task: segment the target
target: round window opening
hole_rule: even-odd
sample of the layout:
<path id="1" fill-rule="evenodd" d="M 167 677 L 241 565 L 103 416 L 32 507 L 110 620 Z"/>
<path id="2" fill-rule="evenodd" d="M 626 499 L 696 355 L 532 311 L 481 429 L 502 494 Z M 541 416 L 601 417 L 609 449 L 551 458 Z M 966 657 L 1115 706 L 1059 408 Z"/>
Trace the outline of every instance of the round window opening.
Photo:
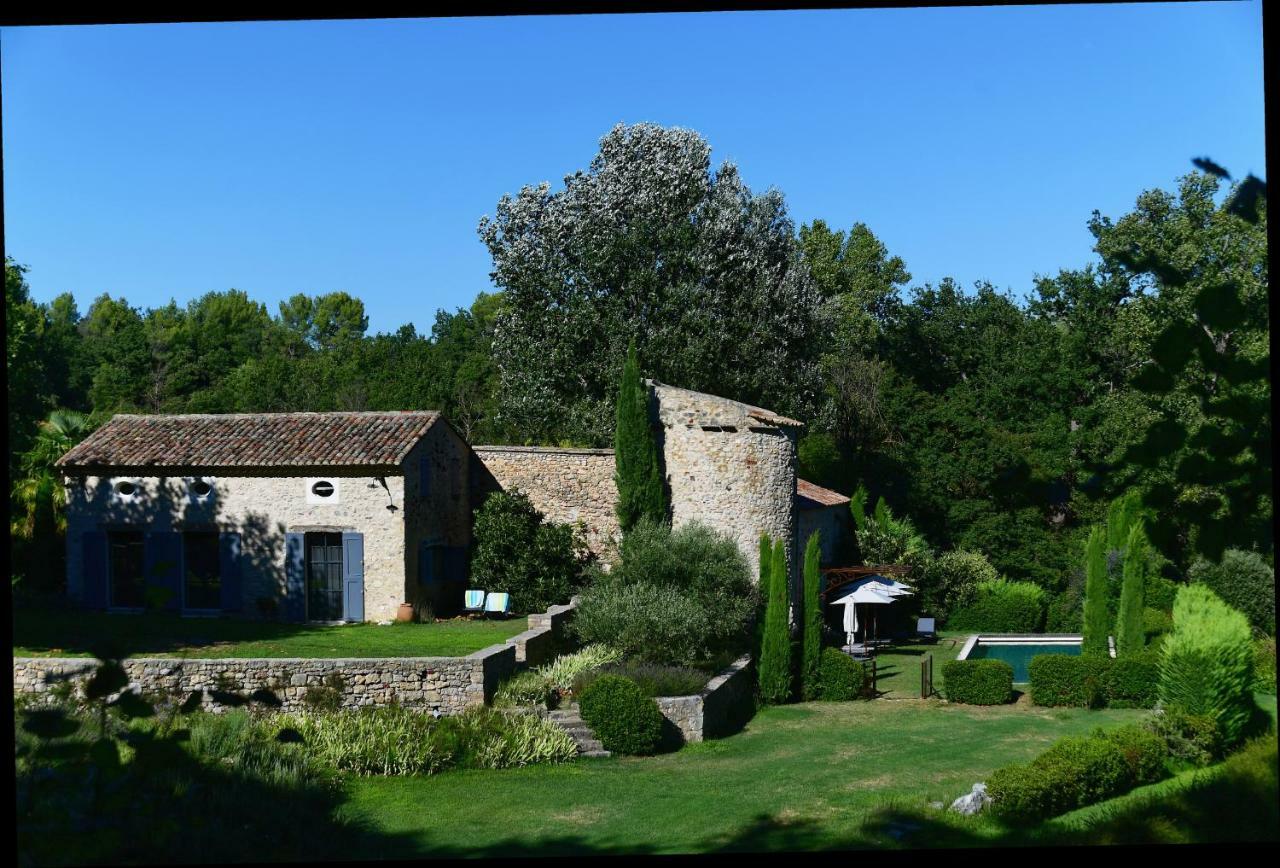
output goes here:
<path id="1" fill-rule="evenodd" d="M 331 482 L 324 480 L 320 480 L 313 484 L 311 490 L 315 496 L 323 498 L 331 497 L 335 491 L 334 486 Z"/>
<path id="2" fill-rule="evenodd" d="M 117 494 L 127 497 L 131 496 L 136 492 L 137 488 L 134 483 L 126 481 L 121 481 L 114 487 Z"/>
<path id="3" fill-rule="evenodd" d="M 206 497 L 211 493 L 212 489 L 211 485 L 207 482 L 203 480 L 197 480 L 192 483 L 191 489 L 194 494 L 199 497 Z"/>

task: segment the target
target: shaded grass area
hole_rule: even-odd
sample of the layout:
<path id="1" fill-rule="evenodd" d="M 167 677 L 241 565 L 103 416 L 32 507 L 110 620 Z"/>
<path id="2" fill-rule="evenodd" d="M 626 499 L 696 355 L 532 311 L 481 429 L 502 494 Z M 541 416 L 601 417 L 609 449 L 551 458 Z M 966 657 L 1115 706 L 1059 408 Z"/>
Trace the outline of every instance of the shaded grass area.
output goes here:
<path id="1" fill-rule="evenodd" d="M 649 758 L 614 758 L 498 772 L 472 771 L 421 778 L 351 780 L 341 816 L 375 829 L 387 848 L 361 857 L 552 855 L 599 852 L 670 853 L 740 850 L 989 845 L 1007 833 L 988 818 L 964 819 L 929 805 L 949 803 L 1000 764 L 1029 760 L 1058 738 L 1139 719 L 1145 712 L 1130 710 L 1041 709 L 1024 705 L 981 708 L 922 701 L 803 704 L 763 709 L 742 733 L 727 739 L 688 746 L 678 753 Z"/>
<path id="2" fill-rule="evenodd" d="M 452 619 L 423 624 L 409 623 L 381 626 L 369 623 L 334 626 L 277 623 L 230 618 L 186 618 L 166 613 L 121 614 L 36 608 L 14 610 L 14 656 L 90 657 L 94 649 L 112 644 L 121 656 L 181 656 L 199 658 L 301 657 L 306 658 L 428 656 L 462 656 L 502 641 L 528 628 L 525 619 L 487 620 Z"/>
<path id="3" fill-rule="evenodd" d="M 943 631 L 935 643 L 901 642 L 876 654 L 877 680 L 877 694 L 883 697 L 893 699 L 919 699 L 921 694 L 921 662 L 928 656 L 933 656 L 933 686 L 936 693 L 941 696 L 943 683 L 942 670 L 943 664 L 956 658 L 970 633 Z"/>

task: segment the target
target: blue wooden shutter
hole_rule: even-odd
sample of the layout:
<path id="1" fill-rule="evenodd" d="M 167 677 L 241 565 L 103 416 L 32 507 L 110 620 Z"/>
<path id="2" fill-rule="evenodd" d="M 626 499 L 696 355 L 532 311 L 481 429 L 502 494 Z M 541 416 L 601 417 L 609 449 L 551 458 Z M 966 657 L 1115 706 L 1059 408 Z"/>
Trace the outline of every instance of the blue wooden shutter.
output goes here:
<path id="1" fill-rule="evenodd" d="M 144 535 L 144 583 L 146 587 L 164 589 L 168 594 L 163 609 L 174 611 L 180 609 L 182 600 L 181 575 L 182 556 L 181 549 L 181 535 L 173 532 L 149 532 Z"/>
<path id="2" fill-rule="evenodd" d="M 305 619 L 305 578 L 304 533 L 285 533 L 285 593 L 282 610 L 286 620 L 300 622 Z"/>
<path id="3" fill-rule="evenodd" d="M 221 607 L 223 611 L 237 612 L 242 609 L 241 539 L 240 533 L 220 533 L 219 538 L 219 560 L 221 591 Z"/>
<path id="4" fill-rule="evenodd" d="M 467 564 L 466 555 L 466 546 L 450 546 L 445 548 L 444 553 L 445 574 L 449 582 L 466 585 L 466 568 Z"/>
<path id="5" fill-rule="evenodd" d="M 343 583 L 344 619 L 348 621 L 364 621 L 364 585 L 363 538 L 361 534 L 348 532 L 343 534 Z"/>
<path id="6" fill-rule="evenodd" d="M 82 534 L 82 581 L 81 598 L 87 607 L 101 609 L 106 608 L 108 603 L 108 588 L 109 576 L 107 534 L 102 531 L 87 531 Z"/>

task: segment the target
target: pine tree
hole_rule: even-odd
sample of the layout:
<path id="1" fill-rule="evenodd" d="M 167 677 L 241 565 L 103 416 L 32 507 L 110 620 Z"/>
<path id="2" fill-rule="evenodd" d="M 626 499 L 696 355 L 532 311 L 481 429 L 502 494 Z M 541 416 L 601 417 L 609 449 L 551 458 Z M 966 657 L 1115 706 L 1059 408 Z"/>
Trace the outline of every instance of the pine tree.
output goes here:
<path id="1" fill-rule="evenodd" d="M 1140 652 L 1145 642 L 1143 618 L 1147 560 L 1147 543 L 1143 521 L 1139 518 L 1132 525 L 1125 543 L 1123 566 L 1123 580 L 1115 634 L 1118 656 Z"/>
<path id="2" fill-rule="evenodd" d="M 618 494 L 616 510 L 620 526 L 624 533 L 629 530 L 644 516 L 657 521 L 666 521 L 667 507 L 657 447 L 650 422 L 648 408 L 648 391 L 641 378 L 634 342 L 629 347 L 619 386 L 616 407 L 615 450 L 615 483 Z"/>
<path id="3" fill-rule="evenodd" d="M 821 578 L 820 569 L 820 534 L 816 530 L 809 538 L 806 545 L 804 565 L 801 684 L 803 698 L 807 701 L 817 698 L 819 682 L 818 678 L 821 649 L 822 618 L 819 595 Z"/>
<path id="4" fill-rule="evenodd" d="M 1095 525 L 1091 531 L 1086 548 L 1085 563 L 1085 588 L 1082 654 L 1096 656 L 1105 656 L 1109 654 L 1108 637 L 1110 619 L 1108 611 L 1107 536 L 1103 528 Z"/>
<path id="5" fill-rule="evenodd" d="M 761 697 L 766 704 L 782 704 L 790 698 L 792 677 L 791 666 L 791 646 L 789 630 L 789 585 L 783 540 L 778 540 L 774 547 L 769 588 L 770 593 L 766 610 L 759 670 L 759 682 Z"/>

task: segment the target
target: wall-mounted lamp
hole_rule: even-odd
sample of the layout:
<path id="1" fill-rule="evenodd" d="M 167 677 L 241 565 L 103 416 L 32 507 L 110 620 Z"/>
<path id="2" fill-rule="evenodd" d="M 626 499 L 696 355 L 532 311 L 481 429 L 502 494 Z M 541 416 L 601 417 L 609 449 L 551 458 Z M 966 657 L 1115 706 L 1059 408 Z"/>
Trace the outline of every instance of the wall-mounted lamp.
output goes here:
<path id="1" fill-rule="evenodd" d="M 389 502 L 386 508 L 390 511 L 394 512 L 398 509 L 394 504 L 392 496 L 384 476 L 378 476 L 374 478 L 384 489 L 388 493 Z"/>

